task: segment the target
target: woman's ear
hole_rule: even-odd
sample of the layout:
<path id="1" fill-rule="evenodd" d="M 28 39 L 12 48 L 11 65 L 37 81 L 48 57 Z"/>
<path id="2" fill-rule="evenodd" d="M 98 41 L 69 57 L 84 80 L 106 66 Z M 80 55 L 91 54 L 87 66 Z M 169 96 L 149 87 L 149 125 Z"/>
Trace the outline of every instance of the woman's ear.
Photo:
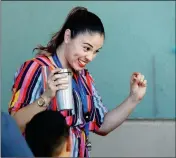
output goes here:
<path id="1" fill-rule="evenodd" d="M 70 29 L 66 29 L 64 36 L 64 41 L 66 44 L 70 42 L 71 38 L 71 30 Z"/>

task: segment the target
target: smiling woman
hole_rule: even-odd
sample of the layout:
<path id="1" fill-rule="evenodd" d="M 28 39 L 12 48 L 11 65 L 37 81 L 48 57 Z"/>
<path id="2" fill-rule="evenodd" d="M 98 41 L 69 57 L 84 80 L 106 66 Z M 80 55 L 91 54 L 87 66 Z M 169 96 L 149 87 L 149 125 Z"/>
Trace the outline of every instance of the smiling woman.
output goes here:
<path id="1" fill-rule="evenodd" d="M 59 54 L 59 59 L 61 59 L 61 62 L 64 67 L 68 68 L 70 67 L 77 71 L 81 71 L 85 66 L 95 58 L 96 54 L 101 47 L 102 47 L 104 39 L 104 36 L 98 33 L 93 33 L 91 34 L 87 32 L 77 35 L 77 37 L 72 39 L 71 36 L 71 30 L 69 29 L 68 28 L 65 32 L 65 42 L 67 45 L 67 47 L 63 46 L 58 48 L 57 51 L 58 56 Z M 63 59 L 65 58 L 66 60 Z"/>
<path id="2" fill-rule="evenodd" d="M 107 134 L 119 126 L 129 115 L 145 94 L 146 90 L 146 81 L 143 75 L 137 72 L 132 75 L 130 82 L 131 87 L 129 95 L 124 102 L 113 110 L 109 112 L 103 104 L 102 100 L 95 87 L 93 79 L 86 68 L 86 65 L 94 59 L 98 51 L 103 45 L 105 37 L 104 27 L 99 17 L 85 8 L 83 7 L 74 7 L 68 15 L 65 22 L 61 28 L 51 39 L 46 46 L 41 46 L 41 45 L 33 50 L 38 50 L 36 58 L 26 61 L 20 68 L 15 75 L 15 81 L 13 86 L 12 97 L 9 107 L 10 114 L 14 117 L 22 132 L 24 132 L 25 127 L 32 117 L 38 113 L 45 110 L 58 110 L 65 118 L 70 128 L 70 135 L 72 144 L 71 157 L 89 157 L 89 151 L 91 147 L 89 140 L 89 130 L 103 136 Z M 58 108 L 56 97 L 56 92 L 68 88 L 68 79 L 66 74 L 59 73 L 64 68 L 71 69 L 73 73 L 73 77 L 72 81 L 73 85 L 73 89 L 74 111 L 71 112 L 66 110 L 62 111 Z"/>

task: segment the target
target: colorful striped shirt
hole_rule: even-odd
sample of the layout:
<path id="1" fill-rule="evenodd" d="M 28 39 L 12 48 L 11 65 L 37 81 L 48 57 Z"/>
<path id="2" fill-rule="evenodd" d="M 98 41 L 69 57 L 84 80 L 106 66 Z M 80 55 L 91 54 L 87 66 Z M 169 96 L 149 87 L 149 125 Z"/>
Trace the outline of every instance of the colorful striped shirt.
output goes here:
<path id="1" fill-rule="evenodd" d="M 86 145 L 86 137 L 87 137 L 85 128 L 87 125 L 88 131 L 97 132 L 103 122 L 105 114 L 108 112 L 107 108 L 103 105 L 102 100 L 97 91 L 94 83 L 93 79 L 88 71 L 85 69 L 79 73 L 74 73 L 73 76 L 75 83 L 78 83 L 77 80 L 79 78 L 86 92 L 83 96 L 86 100 L 86 104 L 82 102 L 81 97 L 79 92 L 73 89 L 74 111 L 60 111 L 65 117 L 66 121 L 70 128 L 70 134 L 72 145 L 72 157 L 89 157 L 88 147 Z M 48 75 L 52 70 L 56 68 L 56 67 L 47 56 L 39 56 L 32 59 L 24 62 L 15 74 L 14 83 L 12 89 L 12 98 L 9 105 L 9 112 L 16 111 L 32 103 L 41 96 L 46 89 Z M 55 96 L 51 101 L 48 107 L 49 110 L 58 110 L 57 99 Z M 86 105 L 87 111 L 84 111 Z"/>

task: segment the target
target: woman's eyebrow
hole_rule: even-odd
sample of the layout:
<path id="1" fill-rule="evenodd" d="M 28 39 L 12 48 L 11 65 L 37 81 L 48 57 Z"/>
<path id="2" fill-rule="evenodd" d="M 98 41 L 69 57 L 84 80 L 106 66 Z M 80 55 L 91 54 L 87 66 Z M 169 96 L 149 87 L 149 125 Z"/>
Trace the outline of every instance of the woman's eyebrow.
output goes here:
<path id="1" fill-rule="evenodd" d="M 88 43 L 84 43 L 82 44 L 86 44 L 93 48 L 94 47 L 90 44 Z"/>

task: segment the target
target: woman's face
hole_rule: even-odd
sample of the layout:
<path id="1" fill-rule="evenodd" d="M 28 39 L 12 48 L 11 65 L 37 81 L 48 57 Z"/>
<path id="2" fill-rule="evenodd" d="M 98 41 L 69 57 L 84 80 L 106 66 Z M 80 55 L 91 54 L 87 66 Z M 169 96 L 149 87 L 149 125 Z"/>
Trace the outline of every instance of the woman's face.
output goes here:
<path id="1" fill-rule="evenodd" d="M 92 33 L 86 32 L 82 34 L 77 35 L 74 39 L 71 39 L 71 34 L 70 30 L 66 30 L 64 39 L 65 45 L 65 57 L 70 67 L 77 71 L 79 71 L 85 68 L 86 65 L 94 59 L 99 50 L 103 45 L 104 40 L 104 36 L 98 33 Z"/>

